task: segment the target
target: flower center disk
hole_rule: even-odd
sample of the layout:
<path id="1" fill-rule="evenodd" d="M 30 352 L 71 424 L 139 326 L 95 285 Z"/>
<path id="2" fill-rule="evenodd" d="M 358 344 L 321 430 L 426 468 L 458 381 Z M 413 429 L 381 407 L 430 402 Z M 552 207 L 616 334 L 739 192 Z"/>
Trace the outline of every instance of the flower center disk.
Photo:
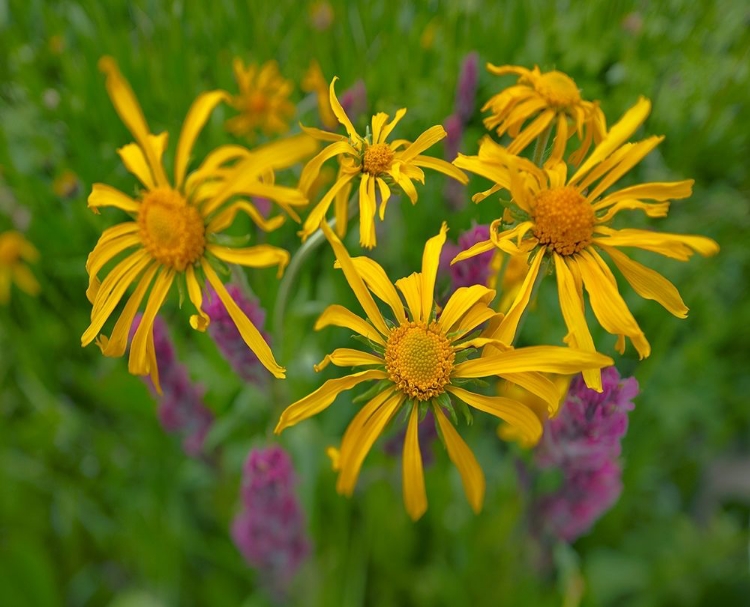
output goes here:
<path id="1" fill-rule="evenodd" d="M 387 143 L 379 143 L 367 146 L 364 155 L 362 167 L 363 172 L 369 173 L 370 175 L 377 176 L 390 169 L 395 153 Z"/>
<path id="2" fill-rule="evenodd" d="M 401 325 L 391 331 L 386 346 L 385 355 L 386 367 L 391 381 L 406 395 L 420 401 L 426 401 L 444 392 L 445 385 L 449 383 L 455 356 L 451 343 L 442 332 L 439 325 L 433 321 L 429 326 L 423 322 L 409 322 Z"/>
<path id="3" fill-rule="evenodd" d="M 534 227 L 533 232 L 542 245 L 548 245 L 557 253 L 564 256 L 571 255 L 579 252 L 591 243 L 595 219 L 594 210 L 574 186 L 563 186 L 542 191 L 537 195 L 533 212 Z"/>
<path id="4" fill-rule="evenodd" d="M 551 71 L 540 76 L 536 81 L 534 85 L 535 90 L 552 106 L 561 108 L 568 107 L 575 105 L 581 101 L 580 93 L 575 83 L 570 77 L 563 73 L 558 71 Z"/>
<path id="5" fill-rule="evenodd" d="M 196 208 L 188 203 L 180 193 L 168 188 L 159 188 L 148 192 L 144 195 L 138 217 L 139 233 L 144 246 L 154 259 L 164 265 L 183 272 L 187 266 L 196 262 L 203 254 L 205 246 L 205 227 L 202 217 Z"/>

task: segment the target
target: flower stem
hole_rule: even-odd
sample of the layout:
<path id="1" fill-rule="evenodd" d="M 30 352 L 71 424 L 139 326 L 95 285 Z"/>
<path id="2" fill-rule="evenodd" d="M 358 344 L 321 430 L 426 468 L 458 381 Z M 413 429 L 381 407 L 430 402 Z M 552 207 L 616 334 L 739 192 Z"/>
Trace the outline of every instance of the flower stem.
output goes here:
<path id="1" fill-rule="evenodd" d="M 553 126 L 553 122 L 551 122 L 537 138 L 533 156 L 533 161 L 537 166 L 542 167 L 544 159 L 544 156 L 549 139 Z"/>

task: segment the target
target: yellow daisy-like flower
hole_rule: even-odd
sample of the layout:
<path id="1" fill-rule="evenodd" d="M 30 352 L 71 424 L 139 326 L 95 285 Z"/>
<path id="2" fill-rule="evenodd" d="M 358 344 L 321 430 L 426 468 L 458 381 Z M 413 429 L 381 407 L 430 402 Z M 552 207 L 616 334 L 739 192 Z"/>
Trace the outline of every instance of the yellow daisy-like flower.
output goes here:
<path id="1" fill-rule="evenodd" d="M 514 228 L 503 230 L 503 219 L 492 222 L 489 239 L 456 256 L 455 261 L 497 248 L 509 253 L 530 252 L 530 268 L 520 291 L 509 311 L 503 327 L 492 336 L 506 343 L 511 343 L 521 316 L 527 306 L 544 257 L 550 258 L 556 273 L 560 304 L 568 330 L 565 343 L 593 353 L 595 347 L 584 316 L 583 287 L 587 291 L 594 314 L 605 330 L 618 336 L 617 351 L 624 352 L 626 336 L 632 341 L 642 359 L 650 354 L 650 345 L 618 291 L 616 279 L 599 252 L 605 252 L 638 294 L 656 301 L 677 317 L 685 318 L 688 310 L 674 285 L 653 270 L 631 259 L 620 251 L 620 247 L 640 248 L 682 261 L 688 260 L 694 252 L 707 256 L 718 253 L 718 244 L 709 238 L 636 229 L 612 229 L 608 224 L 622 210 L 640 210 L 650 217 L 666 217 L 670 200 L 690 197 L 694 180 L 664 183 L 646 183 L 623 188 L 605 194 L 634 166 L 662 141 L 663 137 L 650 137 L 637 143 L 624 143 L 644 121 L 650 110 L 650 101 L 641 98 L 621 119 L 574 174 L 568 177 L 566 164 L 553 155 L 542 168 L 512 154 L 487 138 L 482 142 L 478 157 L 459 156 L 455 164 L 496 182 L 491 189 L 475 196 L 475 202 L 500 189 L 510 190 L 518 221 Z M 601 379 L 598 371 L 586 371 L 584 377 L 588 386 L 601 391 Z"/>
<path id="2" fill-rule="evenodd" d="M 481 110 L 492 112 L 483 122 L 488 129 L 495 129 L 499 137 L 506 133 L 515 140 L 508 146 L 509 153 L 518 154 L 548 128 L 555 128 L 555 147 L 561 155 L 569 138 L 577 133 L 582 142 L 581 147 L 569 158 L 573 164 L 578 164 L 586 154 L 592 143 L 599 143 L 606 134 L 606 118 L 597 103 L 583 100 L 576 84 L 569 76 L 559 71 L 541 72 L 536 65 L 532 71 L 520 66 L 495 66 L 487 63 L 487 70 L 497 76 L 512 74 L 519 75 L 517 83 L 490 98 Z"/>
<path id="3" fill-rule="evenodd" d="M 369 343 L 371 352 L 341 347 L 326 356 L 316 370 L 331 364 L 344 367 L 364 367 L 353 374 L 327 381 L 316 391 L 291 405 L 282 413 L 276 434 L 326 409 L 340 393 L 366 381 L 379 381 L 368 394 L 370 399 L 356 414 L 345 433 L 339 450 L 329 451 L 338 474 L 337 491 L 350 496 L 353 492 L 362 463 L 373 444 L 391 420 L 402 410 L 408 418 L 403 455 L 403 494 L 407 512 L 415 521 L 426 511 L 427 503 L 417 429 L 420 416 L 431 408 L 450 458 L 460 473 L 469 503 L 477 513 L 481 510 L 485 489 L 484 475 L 473 454 L 446 415 L 446 411 L 455 416 L 451 398 L 468 413 L 467 405 L 511 423 L 532 444 L 540 438 L 542 427 L 539 419 L 528 407 L 513 399 L 476 393 L 466 387 L 473 379 L 497 376 L 522 386 L 536 394 L 554 408 L 558 402 L 557 389 L 539 372 L 568 373 L 610 365 L 612 359 L 597 353 L 588 353 L 569 348 L 541 346 L 514 349 L 476 334 L 477 328 L 484 323 L 501 323 L 502 316 L 488 306 L 496 292 L 481 285 L 460 288 L 453 294 L 440 313 L 436 314 L 433 297 L 440 253 L 448 232 L 444 223 L 438 235 L 427 241 L 423 255 L 422 270 L 392 284 L 381 266 L 368 257 L 350 258 L 342 243 L 324 222 L 321 226 L 335 253 L 337 262 L 366 314 L 366 320 L 340 305 L 332 305 L 325 310 L 315 325 L 316 330 L 331 325 L 347 328 Z M 394 321 L 385 320 L 375 301 L 373 294 L 391 309 Z M 481 357 L 483 349 L 492 343 L 499 351 Z"/>
<path id="4" fill-rule="evenodd" d="M 29 269 L 26 264 L 36 262 L 40 256 L 37 250 L 21 233 L 12 230 L 0 233 L 0 305 L 6 305 L 10 300 L 11 283 L 15 283 L 18 287 L 29 295 L 36 296 L 40 290 L 40 286 L 36 279 Z"/>
<path id="5" fill-rule="evenodd" d="M 130 352 L 129 369 L 132 374 L 150 374 L 159 387 L 152 332 L 154 319 L 176 278 L 181 280 L 197 313 L 189 319 L 193 328 L 204 331 L 210 321 L 202 309 L 202 292 L 207 282 L 216 291 L 247 344 L 267 369 L 277 377 L 284 377 L 284 369 L 277 364 L 267 343 L 226 290 L 215 268 L 225 263 L 257 268 L 278 266 L 280 273 L 289 261 L 289 254 L 284 250 L 267 244 L 235 249 L 220 243 L 216 236 L 232 224 L 237 213 L 245 213 L 264 231 L 275 229 L 283 222 L 283 216 L 266 220 L 248 200 L 236 199 L 238 195 L 257 196 L 273 200 L 296 218 L 293 206 L 306 204 L 306 198 L 297 190 L 267 183 L 274 169 L 286 167 L 315 151 L 314 143 L 307 135 L 252 150 L 233 145 L 216 148 L 195 171 L 186 175 L 193 144 L 213 109 L 229 97 L 222 90 L 201 94 L 189 110 L 178 141 L 174 166 L 174 182 L 170 183 L 163 168 L 162 156 L 167 144 L 167 133 L 151 134 L 135 95 L 112 58 L 104 57 L 99 66 L 106 75 L 106 86 L 116 111 L 137 141 L 117 150 L 127 169 L 136 176 L 145 189 L 133 198 L 105 184 L 94 184 L 87 203 L 92 210 L 108 206 L 119 208 L 132 216 L 131 220 L 105 230 L 85 264 L 89 275 L 88 299 L 93 305 L 90 325 L 82 336 L 83 347 L 95 340 L 132 283 L 136 285 L 109 337 L 100 336 L 97 342 L 105 356 L 122 356 L 126 350 L 129 332 L 135 316 L 150 287 L 143 317 L 134 335 Z M 97 276 L 107 264 L 117 258 L 117 262 L 102 282 Z"/>
<path id="6" fill-rule="evenodd" d="M 275 61 L 269 61 L 259 67 L 253 63 L 246 68 L 240 58 L 234 58 L 233 68 L 239 90 L 239 94 L 231 98 L 229 102 L 240 114 L 228 120 L 225 126 L 229 132 L 238 136 L 253 136 L 258 129 L 266 135 L 282 134 L 290 129 L 290 120 L 295 112 L 295 105 L 288 99 L 293 90 L 292 82 L 282 77 Z"/>
<path id="7" fill-rule="evenodd" d="M 302 91 L 315 93 L 317 100 L 318 111 L 322 125 L 327 129 L 332 129 L 336 128 L 338 124 L 338 120 L 332 109 L 329 97 L 329 89 L 328 84 L 317 61 L 313 59 L 301 83 Z"/>
<path id="8" fill-rule="evenodd" d="M 414 204 L 419 199 L 413 181 L 424 183 L 423 167 L 438 171 L 467 184 L 468 178 L 464 173 L 444 160 L 421 155 L 422 152 L 446 136 L 444 128 L 439 125 L 429 128 L 412 143 L 405 140 L 385 141 L 406 112 L 406 108 L 398 110 L 393 120 L 388 122 L 389 116 L 381 112 L 372 117 L 372 132 L 363 138 L 356 131 L 335 95 L 334 86 L 337 78 L 333 78 L 329 88 L 330 104 L 339 123 L 345 127 L 348 137 L 313 128 L 303 127 L 306 133 L 319 140 L 333 142 L 308 162 L 301 175 L 299 188 L 308 195 L 325 161 L 337 157 L 340 164 L 338 179 L 312 210 L 303 225 L 300 235 L 305 239 L 317 230 L 334 200 L 337 234 L 343 238 L 346 233 L 348 218 L 348 199 L 354 182 L 359 178 L 360 244 L 370 249 L 376 245 L 375 225 L 374 221 L 377 209 L 377 192 L 380 196 L 379 216 L 383 221 L 392 186 L 399 186 Z"/>

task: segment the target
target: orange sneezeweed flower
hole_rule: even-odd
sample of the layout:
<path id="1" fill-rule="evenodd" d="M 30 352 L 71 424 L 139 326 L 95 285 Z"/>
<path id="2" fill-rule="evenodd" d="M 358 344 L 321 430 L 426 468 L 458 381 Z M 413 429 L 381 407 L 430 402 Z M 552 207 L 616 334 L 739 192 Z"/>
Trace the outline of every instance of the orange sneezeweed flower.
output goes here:
<path id="1" fill-rule="evenodd" d="M 0 233 L 0 305 L 6 305 L 10 300 L 11 284 L 15 283 L 18 288 L 30 295 L 37 296 L 40 290 L 40 285 L 26 264 L 36 262 L 39 257 L 38 251 L 21 233 L 11 230 Z"/>

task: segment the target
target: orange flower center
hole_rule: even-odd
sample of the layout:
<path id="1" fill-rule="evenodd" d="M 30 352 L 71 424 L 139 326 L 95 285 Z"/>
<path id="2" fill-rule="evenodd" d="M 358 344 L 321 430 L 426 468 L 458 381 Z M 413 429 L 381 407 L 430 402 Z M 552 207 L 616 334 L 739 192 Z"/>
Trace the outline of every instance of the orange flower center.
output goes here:
<path id="1" fill-rule="evenodd" d="M 20 239 L 16 237 L 15 233 L 8 233 L 4 234 L 0 234 L 0 266 L 4 266 L 9 267 L 15 264 L 20 258 Z"/>
<path id="2" fill-rule="evenodd" d="M 575 83 L 570 77 L 563 73 L 558 71 L 551 71 L 540 76 L 534 83 L 534 88 L 548 103 L 551 107 L 563 108 L 572 106 L 580 103 L 581 99 L 579 91 Z"/>
<path id="3" fill-rule="evenodd" d="M 542 245 L 548 245 L 556 252 L 561 255 L 571 255 L 577 253 L 590 244 L 593 232 L 595 217 L 594 210 L 574 186 L 563 186 L 542 191 L 537 195 L 533 212 L 533 232 Z"/>
<path id="4" fill-rule="evenodd" d="M 387 143 L 378 143 L 367 146 L 364 155 L 362 167 L 363 172 L 368 173 L 373 176 L 377 176 L 388 170 L 391 166 L 395 153 Z"/>
<path id="5" fill-rule="evenodd" d="M 411 398 L 421 401 L 426 401 L 444 392 L 445 385 L 449 383 L 455 356 L 451 343 L 442 332 L 440 327 L 435 321 L 428 326 L 425 322 L 407 322 L 392 330 L 387 341 L 385 353 L 386 368 L 390 379 L 405 394 Z"/>
<path id="6" fill-rule="evenodd" d="M 180 193 L 170 188 L 159 188 L 146 193 L 143 198 L 137 221 L 140 229 L 140 237 L 146 250 L 161 264 L 183 272 L 187 266 L 197 261 L 202 256 L 205 246 L 205 227 L 202 217 L 196 208 L 188 203 Z"/>
<path id="7" fill-rule="evenodd" d="M 251 94 L 248 99 L 247 104 L 249 112 L 254 113 L 261 113 L 267 110 L 268 106 L 268 100 L 265 94 L 259 91 L 256 91 Z"/>

